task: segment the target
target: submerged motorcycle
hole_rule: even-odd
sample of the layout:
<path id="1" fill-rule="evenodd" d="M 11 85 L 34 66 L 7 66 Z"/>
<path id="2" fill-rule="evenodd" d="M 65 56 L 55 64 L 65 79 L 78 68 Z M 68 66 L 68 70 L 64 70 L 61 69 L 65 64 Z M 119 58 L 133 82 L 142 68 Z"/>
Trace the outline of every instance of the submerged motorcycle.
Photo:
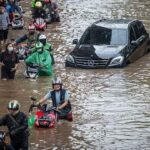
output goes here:
<path id="1" fill-rule="evenodd" d="M 37 64 L 30 64 L 26 66 L 26 70 L 25 70 L 24 74 L 26 78 L 36 79 L 38 76 L 39 69 L 42 68 Z"/>
<path id="2" fill-rule="evenodd" d="M 36 18 L 35 20 L 34 18 L 33 25 L 35 26 L 36 30 L 41 31 L 45 31 L 46 27 L 47 29 L 46 21 L 42 18 Z"/>
<path id="3" fill-rule="evenodd" d="M 60 119 L 64 119 L 70 121 L 74 120 L 73 119 L 72 116 L 72 112 L 68 113 L 68 115 L 64 117 L 60 117 L 59 115 L 60 111 L 57 110 L 56 107 L 51 106 L 50 108 L 47 104 L 39 105 L 38 106 L 34 104 L 34 103 L 36 100 L 35 98 L 31 97 L 31 100 L 34 101 L 33 103 L 30 107 L 29 112 L 32 112 L 33 108 L 36 107 L 38 108 L 36 112 L 35 111 L 35 115 L 34 118 L 30 118 L 29 122 L 30 120 L 34 125 L 36 127 L 47 128 L 51 128 L 55 127 L 56 122 Z"/>
<path id="4" fill-rule="evenodd" d="M 23 61 L 30 53 L 31 49 L 31 47 L 26 44 L 21 44 L 16 47 L 16 52 L 18 56 L 19 60 L 19 61 Z"/>
<path id="5" fill-rule="evenodd" d="M 46 19 L 45 20 L 47 24 L 49 24 L 53 22 L 60 22 L 60 19 L 59 14 L 55 13 L 56 12 L 50 11 L 47 7 L 45 11 L 46 11 Z"/>
<path id="6" fill-rule="evenodd" d="M 22 16 L 19 16 L 19 14 L 15 14 L 11 24 L 12 25 L 12 29 L 23 29 L 24 25 L 24 20 Z"/>
<path id="7" fill-rule="evenodd" d="M 6 143 L 6 136 L 10 135 L 9 134 L 7 131 L 7 133 L 4 131 L 0 130 L 0 150 L 14 150 L 14 148 L 10 145 Z"/>

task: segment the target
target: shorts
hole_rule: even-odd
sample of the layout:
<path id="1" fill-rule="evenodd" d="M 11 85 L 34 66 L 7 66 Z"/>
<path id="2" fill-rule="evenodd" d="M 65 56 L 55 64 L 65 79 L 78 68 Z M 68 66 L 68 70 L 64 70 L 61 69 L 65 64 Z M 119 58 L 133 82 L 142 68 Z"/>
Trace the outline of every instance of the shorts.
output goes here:
<path id="1" fill-rule="evenodd" d="M 4 30 L 0 30 L 0 41 L 5 40 L 7 39 L 8 35 L 8 29 Z"/>

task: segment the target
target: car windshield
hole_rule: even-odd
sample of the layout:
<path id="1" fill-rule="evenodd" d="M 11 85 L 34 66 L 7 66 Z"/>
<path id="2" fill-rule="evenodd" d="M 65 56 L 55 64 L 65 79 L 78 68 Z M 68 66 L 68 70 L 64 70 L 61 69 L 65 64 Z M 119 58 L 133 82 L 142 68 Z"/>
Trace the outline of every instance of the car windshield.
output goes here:
<path id="1" fill-rule="evenodd" d="M 98 45 L 123 45 L 127 44 L 127 30 L 125 29 L 112 29 L 100 27 L 95 26 L 94 28 L 92 27 L 93 28 L 88 28 L 83 35 L 80 41 L 81 44 L 85 44 Z"/>

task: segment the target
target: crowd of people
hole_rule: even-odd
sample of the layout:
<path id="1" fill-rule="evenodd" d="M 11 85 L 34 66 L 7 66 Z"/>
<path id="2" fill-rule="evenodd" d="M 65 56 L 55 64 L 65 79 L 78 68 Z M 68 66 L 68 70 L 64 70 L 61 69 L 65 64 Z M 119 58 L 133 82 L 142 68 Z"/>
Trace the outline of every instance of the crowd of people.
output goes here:
<path id="1" fill-rule="evenodd" d="M 29 48 L 27 53 L 26 51 L 26 56 L 23 62 L 26 66 L 36 64 L 40 66 L 38 73 L 39 76 L 52 76 L 53 72 L 53 64 L 55 63 L 53 53 L 53 49 L 52 44 L 48 42 L 46 35 L 42 32 L 38 31 L 34 25 L 35 24 L 28 24 L 28 32 L 18 38 L 11 40 L 8 36 L 9 28 L 14 17 L 14 13 L 16 12 L 22 17 L 24 17 L 20 6 L 19 5 L 19 0 L 0 0 L 0 59 L 1 75 L 1 79 L 4 80 L 15 79 L 15 74 L 17 69 L 20 62 L 18 55 L 17 46 L 23 42 L 27 42 L 26 43 Z M 8 104 L 7 109 L 8 109 L 8 113 L 2 117 L 0 117 L 0 125 L 7 126 L 9 131 L 8 134 L 10 137 L 10 141 L 11 141 L 10 145 L 4 144 L 6 145 L 0 145 L 0 149 L 15 150 L 28 150 L 29 148 L 28 139 L 29 135 L 28 124 L 28 118 L 20 109 L 20 105 L 19 101 L 15 100 L 11 100 Z M 65 116 L 72 115 L 71 110 L 71 105 L 69 100 L 70 98 L 68 90 L 64 89 L 62 83 L 61 78 L 55 77 L 52 81 L 52 91 L 50 91 L 42 98 L 35 105 L 41 105 L 48 100 L 51 100 L 52 106 L 56 107 L 59 116 Z M 50 0 L 32 0 L 31 4 L 32 18 L 33 19 L 40 17 L 47 21 L 47 15 L 50 14 L 51 16 L 51 22 L 55 21 L 59 22 L 60 20 L 58 9 L 58 5 Z"/>
<path id="2" fill-rule="evenodd" d="M 36 18 L 40 18 L 44 19 L 45 23 L 48 18 L 49 14 L 51 18 L 51 22 L 58 21 L 59 23 L 60 19 L 58 11 L 58 5 L 54 2 L 51 1 L 53 0 L 32 0 L 31 3 L 31 9 L 33 22 L 28 24 L 28 30 L 25 34 L 14 40 L 10 40 L 8 39 L 9 26 L 11 26 L 14 18 L 14 14 L 17 12 L 22 18 L 23 16 L 23 12 L 19 4 L 19 0 L 0 0 L 0 53 L 1 75 L 1 79 L 5 80 L 10 79 L 15 79 L 15 74 L 17 67 L 16 67 L 19 62 L 19 60 L 18 55 L 19 51 L 16 47 L 22 43 L 22 42 L 26 42 L 28 49 L 24 54 L 23 58 L 25 58 L 24 62 L 28 65 L 33 64 L 37 64 L 41 67 L 38 68 L 39 72 L 38 75 L 41 76 L 51 76 L 52 74 L 52 67 L 55 62 L 54 60 L 52 44 L 47 41 L 47 38 L 45 34 L 41 33 L 41 31 L 37 30 L 37 29 L 34 23 Z M 8 44 L 12 46 L 12 51 L 10 52 L 8 48 Z M 9 40 L 9 43 L 7 41 Z"/>
<path id="3" fill-rule="evenodd" d="M 8 109 L 8 113 L 0 118 L 0 126 L 7 126 L 8 128 L 8 135 L 10 136 L 10 140 L 11 142 L 9 145 L 7 144 L 2 145 L 0 141 L 0 149 L 3 150 L 27 150 L 29 149 L 29 130 L 28 119 L 27 115 L 20 110 L 20 105 L 19 101 L 15 100 L 11 100 L 8 104 L 7 109 Z M 67 118 L 68 121 L 72 121 L 72 107 L 71 107 L 69 91 L 68 90 L 63 88 L 63 86 L 62 81 L 60 77 L 54 77 L 52 81 L 52 90 L 48 90 L 50 91 L 42 98 L 37 102 L 36 103 L 37 106 L 49 100 L 51 100 L 52 106 L 55 107 L 58 112 L 58 117 Z M 46 107 L 49 107 L 49 105 L 46 105 Z M 48 109 L 50 108 L 45 108 Z"/>

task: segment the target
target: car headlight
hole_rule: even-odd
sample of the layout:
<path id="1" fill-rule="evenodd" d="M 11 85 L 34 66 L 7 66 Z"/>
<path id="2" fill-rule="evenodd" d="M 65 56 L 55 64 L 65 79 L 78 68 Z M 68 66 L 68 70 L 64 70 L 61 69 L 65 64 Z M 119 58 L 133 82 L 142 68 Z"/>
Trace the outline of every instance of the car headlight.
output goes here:
<path id="1" fill-rule="evenodd" d="M 124 57 L 122 56 L 118 56 L 114 58 L 113 58 L 110 63 L 109 66 L 113 66 L 120 65 L 123 63 Z"/>
<path id="2" fill-rule="evenodd" d="M 66 61 L 73 63 L 75 63 L 73 56 L 69 55 L 66 57 Z"/>

